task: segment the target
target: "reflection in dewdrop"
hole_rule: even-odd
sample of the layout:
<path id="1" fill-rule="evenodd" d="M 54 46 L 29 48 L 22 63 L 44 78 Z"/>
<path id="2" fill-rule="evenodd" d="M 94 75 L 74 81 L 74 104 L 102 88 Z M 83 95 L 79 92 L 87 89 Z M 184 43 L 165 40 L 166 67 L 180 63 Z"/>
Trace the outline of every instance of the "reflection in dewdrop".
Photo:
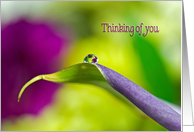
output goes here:
<path id="1" fill-rule="evenodd" d="M 88 54 L 84 59 L 84 61 L 82 62 L 87 63 L 93 63 L 97 64 L 98 62 L 98 58 L 93 54 Z"/>

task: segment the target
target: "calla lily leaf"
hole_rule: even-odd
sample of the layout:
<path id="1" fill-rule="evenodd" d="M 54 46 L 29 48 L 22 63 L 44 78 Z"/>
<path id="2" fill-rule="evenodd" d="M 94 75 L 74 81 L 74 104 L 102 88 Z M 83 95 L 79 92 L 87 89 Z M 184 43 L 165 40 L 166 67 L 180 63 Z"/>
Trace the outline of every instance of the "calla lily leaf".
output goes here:
<path id="1" fill-rule="evenodd" d="M 27 87 L 34 82 L 41 79 L 53 82 L 60 83 L 69 83 L 67 82 L 76 83 L 82 83 L 93 84 L 101 87 L 106 89 L 114 95 L 120 99 L 121 99 L 126 102 L 130 101 L 131 102 L 151 118 L 164 127 L 169 130 L 174 131 L 181 131 L 181 115 L 179 114 L 168 105 L 141 87 L 125 77 L 115 71 L 108 68 L 99 64 L 87 63 L 80 63 L 64 69 L 55 73 L 43 75 L 40 75 L 35 77 L 25 84 L 21 90 L 18 97 L 18 101 L 19 101 L 22 94 Z"/>

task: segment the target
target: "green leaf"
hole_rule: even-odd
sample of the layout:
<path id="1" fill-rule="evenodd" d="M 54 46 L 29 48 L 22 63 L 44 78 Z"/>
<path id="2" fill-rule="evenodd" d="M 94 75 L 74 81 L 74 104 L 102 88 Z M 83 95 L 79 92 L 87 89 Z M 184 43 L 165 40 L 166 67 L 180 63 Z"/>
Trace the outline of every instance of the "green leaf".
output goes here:
<path id="1" fill-rule="evenodd" d="M 18 99 L 18 103 L 21 97 L 21 96 L 26 88 L 31 84 L 37 81 L 42 79 L 45 80 L 57 83 L 69 83 L 67 82 L 76 83 L 81 83 L 92 84 L 98 86 L 107 90 L 114 95 L 119 99 L 120 99 L 126 103 L 131 103 L 122 95 L 110 86 L 107 82 L 104 77 L 96 66 L 95 64 L 89 63 L 80 63 L 67 68 L 66 68 L 62 70 L 51 74 L 39 75 L 35 77 L 26 83 L 22 88 L 19 94 Z"/>
<path id="2" fill-rule="evenodd" d="M 136 35 L 134 39 L 134 41 L 133 45 L 136 51 L 139 56 L 144 73 L 146 81 L 149 83 L 150 87 L 150 88 L 157 97 L 161 98 L 173 103 L 176 103 L 176 96 L 181 95 L 177 92 L 175 92 L 175 90 L 176 88 L 166 70 L 164 63 L 161 58 L 156 48 L 153 45 L 155 44 L 150 44 L 154 42 L 149 42 L 145 39 Z M 181 91 L 181 89 L 177 89 L 176 91 Z"/>

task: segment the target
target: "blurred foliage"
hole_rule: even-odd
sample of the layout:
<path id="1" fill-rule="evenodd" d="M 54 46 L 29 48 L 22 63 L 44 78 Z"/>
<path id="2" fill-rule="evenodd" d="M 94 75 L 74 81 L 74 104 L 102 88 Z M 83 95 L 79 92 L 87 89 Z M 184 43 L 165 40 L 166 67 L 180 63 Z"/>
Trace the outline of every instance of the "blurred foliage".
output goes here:
<path id="1" fill-rule="evenodd" d="M 72 40 L 70 46 L 67 56 L 64 56 L 65 60 L 63 66 L 64 68 L 78 63 L 83 62 L 84 57 L 90 53 L 95 54 L 99 59 L 99 63 L 112 69 L 125 76 L 156 96 L 178 105 L 181 105 L 181 2 L 170 1 L 146 2 L 134 2 L 130 1 L 126 2 L 116 2 L 98 1 L 92 2 L 88 1 L 83 2 L 69 1 L 46 1 L 39 4 L 39 2 L 34 2 L 25 14 L 29 20 L 40 19 L 54 23 L 57 23 L 60 28 L 69 30 L 69 34 Z M 58 90 L 52 103 L 43 109 L 41 113 L 37 116 L 31 115 L 24 115 L 19 117 L 14 122 L 7 120 L 2 123 L 2 130 L 39 130 L 52 130 L 85 131 L 89 130 L 104 131 L 122 130 L 129 131 L 131 130 L 136 131 L 163 131 L 165 129 L 136 108 L 126 105 L 115 98 L 109 93 L 93 85 L 75 84 L 65 84 Z M 138 26 L 143 22 L 145 26 L 159 26 L 160 33 L 150 33 L 145 37 L 135 34 L 132 38 L 129 33 L 104 33 L 101 24 L 104 22 L 117 25 L 122 24 Z M 16 14 L 20 7 L 19 3 L 13 12 Z M 36 5 L 42 5 L 37 11 Z M 30 5 L 31 3 L 26 2 L 26 5 Z M 16 17 L 20 17 L 19 13 Z M 145 27 L 142 31 L 145 32 Z"/>
<path id="2" fill-rule="evenodd" d="M 165 130 L 164 128 L 138 110 L 131 108 L 122 102 L 119 101 L 111 95 L 107 91 L 98 89 L 102 89 L 96 86 L 83 84 L 70 84 L 70 83 L 63 86 L 66 88 L 62 88 L 55 94 L 55 98 L 54 103 L 44 109 L 38 117 L 34 117 L 33 115 L 25 115 L 18 118 L 15 124 L 9 121 L 5 121 L 2 126 L 4 130 L 17 130 L 21 131 L 25 130 L 32 131 L 77 131 L 121 131 L 152 130 Z M 152 125 L 150 127 L 144 124 Z M 141 125 L 141 128 L 138 127 Z"/>

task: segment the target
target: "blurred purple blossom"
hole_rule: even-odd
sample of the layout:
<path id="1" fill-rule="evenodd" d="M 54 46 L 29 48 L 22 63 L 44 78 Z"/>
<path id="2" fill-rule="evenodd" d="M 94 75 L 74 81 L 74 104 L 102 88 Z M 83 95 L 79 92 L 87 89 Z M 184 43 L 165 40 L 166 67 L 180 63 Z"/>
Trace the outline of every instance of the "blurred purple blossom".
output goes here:
<path id="1" fill-rule="evenodd" d="M 17 97 L 19 92 L 22 87 L 28 80 L 37 75 L 42 74 L 52 73 L 57 71 L 59 67 L 60 53 L 67 51 L 67 38 L 64 37 L 65 35 L 55 28 L 47 24 L 38 22 L 34 23 L 22 19 L 14 23 L 10 23 L 9 25 L 5 26 L 2 25 L 1 34 L 1 118 L 13 118 L 25 113 L 38 114 L 42 108 L 46 105 L 51 102 L 53 94 L 59 86 L 59 84 L 51 83 L 53 82 L 40 81 L 32 85 L 26 90 L 24 95 L 19 103 L 17 101 Z"/>

